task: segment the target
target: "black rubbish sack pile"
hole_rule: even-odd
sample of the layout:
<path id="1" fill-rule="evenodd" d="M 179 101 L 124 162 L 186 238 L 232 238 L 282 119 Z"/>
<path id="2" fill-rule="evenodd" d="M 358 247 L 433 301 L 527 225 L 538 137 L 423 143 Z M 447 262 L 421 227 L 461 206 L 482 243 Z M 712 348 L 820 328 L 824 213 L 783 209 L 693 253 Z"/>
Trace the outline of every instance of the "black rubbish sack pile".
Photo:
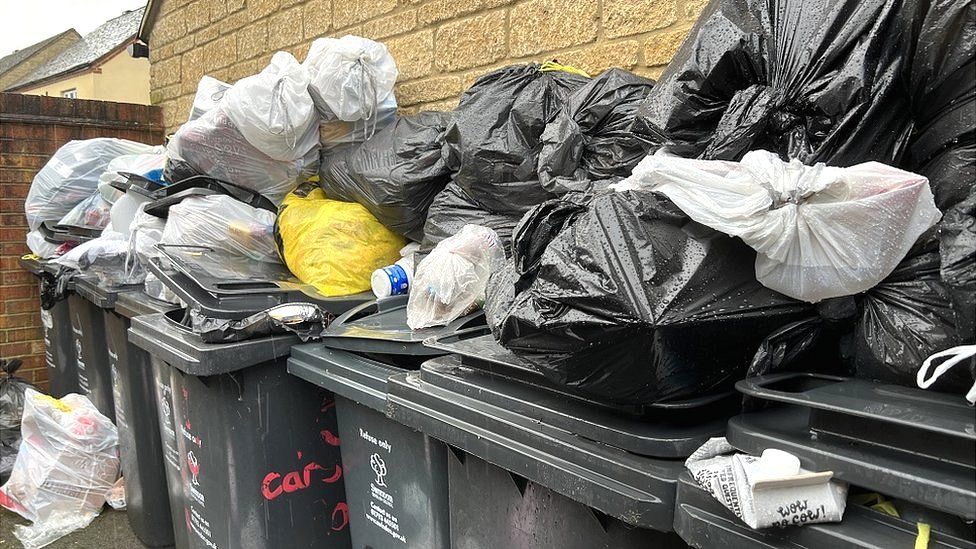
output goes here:
<path id="1" fill-rule="evenodd" d="M 384 225 L 393 231 L 416 241 L 423 240 L 423 228 L 428 209 L 436 196 L 450 180 L 451 173 L 442 154 L 441 138 L 452 117 L 451 113 L 437 112 L 422 112 L 415 116 L 399 116 L 390 124 L 358 146 L 341 148 L 323 154 L 323 163 L 320 172 L 320 184 L 329 198 L 360 203 Z"/>
<path id="2" fill-rule="evenodd" d="M 915 127 L 904 168 L 928 177 L 938 207 L 944 211 L 966 198 L 976 181 L 976 0 L 936 0 L 931 3 L 922 23 L 911 71 L 911 83 Z"/>
<path id="3" fill-rule="evenodd" d="M 621 404 L 653 404 L 727 389 L 742 376 L 763 338 L 783 325 L 808 317 L 812 307 L 766 288 L 756 281 L 754 270 L 755 253 L 743 243 L 693 222 L 662 195 L 644 191 L 572 193 L 534 208 L 518 225 L 513 240 L 513 260 L 490 280 L 485 309 L 495 339 L 556 382 L 593 397 Z"/>
<path id="4" fill-rule="evenodd" d="M 897 166 L 911 129 L 909 93 L 903 81 L 914 45 L 913 28 L 919 4 L 902 0 L 824 1 L 794 0 L 721 0 L 710 3 L 640 109 L 633 129 L 681 157 L 738 161 L 749 150 L 764 149 L 810 164 L 820 162 L 841 167 L 874 160 Z"/>
<path id="5" fill-rule="evenodd" d="M 939 229 L 940 271 L 941 277 L 948 290 L 955 315 L 955 325 L 964 343 L 969 344 L 976 343 L 976 187 L 968 197 L 945 213 Z"/>
<path id="6" fill-rule="evenodd" d="M 21 437 L 21 424 L 26 390 L 29 388 L 37 390 L 35 386 L 26 380 L 15 375 L 22 364 L 22 359 L 1 359 L 0 364 L 0 477 L 5 478 L 10 474 L 19 449 Z"/>
<path id="7" fill-rule="evenodd" d="M 551 192 L 561 194 L 568 191 L 586 191 L 591 181 L 621 178 L 629 175 L 636 164 L 645 157 L 652 144 L 649 140 L 631 131 L 638 107 L 654 86 L 652 81 L 621 69 L 612 68 L 604 72 L 576 90 L 546 126 L 541 136 L 542 146 L 538 162 L 538 176 L 543 187 Z"/>
<path id="8" fill-rule="evenodd" d="M 440 242 L 449 237 L 458 233 L 465 225 L 472 224 L 490 228 L 496 232 L 506 254 L 510 255 L 510 246 L 513 232 L 521 217 L 520 215 L 490 212 L 485 209 L 465 192 L 458 184 L 452 182 L 447 185 L 444 190 L 437 194 L 430 207 L 423 231 L 424 235 L 420 252 L 429 253 Z"/>

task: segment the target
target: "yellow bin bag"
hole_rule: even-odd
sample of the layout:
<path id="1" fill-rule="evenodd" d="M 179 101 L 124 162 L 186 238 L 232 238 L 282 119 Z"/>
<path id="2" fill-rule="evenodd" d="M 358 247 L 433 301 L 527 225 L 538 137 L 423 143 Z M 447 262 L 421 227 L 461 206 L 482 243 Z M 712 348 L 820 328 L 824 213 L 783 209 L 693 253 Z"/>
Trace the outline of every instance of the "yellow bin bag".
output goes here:
<path id="1" fill-rule="evenodd" d="M 276 228 L 279 251 L 284 262 L 294 275 L 304 282 L 312 285 L 325 296 L 337 296 L 364 292 L 371 288 L 370 279 L 373 271 L 393 263 L 400 258 L 399 251 L 406 243 L 405 239 L 386 228 L 360 204 L 327 199 L 321 189 L 316 188 L 305 196 L 292 193 L 287 196 L 279 209 Z"/>

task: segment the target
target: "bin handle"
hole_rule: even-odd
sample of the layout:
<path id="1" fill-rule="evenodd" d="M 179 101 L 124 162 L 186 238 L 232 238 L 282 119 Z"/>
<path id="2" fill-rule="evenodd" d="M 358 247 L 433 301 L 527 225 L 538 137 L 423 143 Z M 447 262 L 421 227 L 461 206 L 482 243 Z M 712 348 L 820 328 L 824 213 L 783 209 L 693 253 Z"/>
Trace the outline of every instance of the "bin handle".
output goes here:
<path id="1" fill-rule="evenodd" d="M 772 401 L 803 405 L 810 402 L 810 397 L 804 392 L 790 392 L 770 388 L 769 386 L 789 380 L 800 379 L 813 379 L 836 382 L 846 381 L 852 378 L 847 377 L 808 372 L 788 372 L 758 376 L 738 381 L 735 386 L 736 390 L 747 396 Z"/>

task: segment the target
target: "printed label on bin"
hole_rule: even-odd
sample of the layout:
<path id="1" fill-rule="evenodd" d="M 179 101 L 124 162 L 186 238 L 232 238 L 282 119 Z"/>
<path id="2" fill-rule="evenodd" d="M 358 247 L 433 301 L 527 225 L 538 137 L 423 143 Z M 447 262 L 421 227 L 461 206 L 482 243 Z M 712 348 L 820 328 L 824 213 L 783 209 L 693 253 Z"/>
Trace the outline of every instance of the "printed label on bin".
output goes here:
<path id="1" fill-rule="evenodd" d="M 86 365 L 83 357 L 82 344 L 81 342 L 83 335 L 82 331 L 73 327 L 75 349 L 78 374 L 78 381 L 80 393 L 84 395 L 88 395 L 91 393 L 89 379 L 88 380 Z"/>
<path id="2" fill-rule="evenodd" d="M 369 502 L 365 517 L 368 521 L 395 539 L 403 543 L 407 542 L 406 538 L 400 531 L 400 522 L 396 512 L 396 500 L 389 487 L 387 479 L 395 474 L 387 465 L 387 461 L 392 454 L 392 444 L 371 434 L 366 430 L 359 428 L 359 437 L 377 448 L 369 457 L 369 464 L 374 476 L 369 486 L 369 494 L 365 499 Z"/>
<path id="3" fill-rule="evenodd" d="M 110 370 L 116 417 L 116 424 L 119 429 L 128 429 L 125 413 L 125 408 L 122 404 L 122 397 L 118 374 L 117 365 L 118 355 L 109 347 L 108 352 L 110 363 Z"/>
<path id="4" fill-rule="evenodd" d="M 185 510 L 186 525 L 189 531 L 199 538 L 206 548 L 218 549 L 219 545 L 213 539 L 213 530 L 211 523 L 206 514 L 206 497 L 202 480 L 207 473 L 201 458 L 205 452 L 203 440 L 193 432 L 193 423 L 189 416 L 189 392 L 185 385 L 182 389 L 181 408 L 182 418 L 176 418 L 180 453 L 184 458 L 181 462 L 181 474 L 184 484 L 184 492 L 188 497 L 188 506 Z"/>
<path id="5" fill-rule="evenodd" d="M 42 329 L 43 339 L 45 346 L 45 362 L 47 367 L 53 370 L 57 370 L 58 366 L 55 362 L 52 349 L 53 349 L 51 334 L 51 330 L 53 329 L 53 317 L 49 310 L 41 309 Z"/>
<path id="6" fill-rule="evenodd" d="M 179 457 L 179 453 L 174 425 L 171 388 L 160 380 L 156 379 L 156 384 L 157 402 L 159 406 L 159 410 L 161 427 L 161 434 L 164 450 L 164 458 L 168 467 L 172 468 L 175 472 L 180 472 Z"/>

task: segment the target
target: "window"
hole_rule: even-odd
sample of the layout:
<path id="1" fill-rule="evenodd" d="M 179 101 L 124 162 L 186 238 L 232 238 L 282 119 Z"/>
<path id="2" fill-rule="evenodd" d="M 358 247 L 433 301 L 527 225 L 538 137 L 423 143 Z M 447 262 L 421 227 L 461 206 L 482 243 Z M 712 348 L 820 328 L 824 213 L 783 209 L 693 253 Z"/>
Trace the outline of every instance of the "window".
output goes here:
<path id="1" fill-rule="evenodd" d="M 76 87 L 71 89 L 61 91 L 61 96 L 65 98 L 77 98 L 77 91 Z"/>

